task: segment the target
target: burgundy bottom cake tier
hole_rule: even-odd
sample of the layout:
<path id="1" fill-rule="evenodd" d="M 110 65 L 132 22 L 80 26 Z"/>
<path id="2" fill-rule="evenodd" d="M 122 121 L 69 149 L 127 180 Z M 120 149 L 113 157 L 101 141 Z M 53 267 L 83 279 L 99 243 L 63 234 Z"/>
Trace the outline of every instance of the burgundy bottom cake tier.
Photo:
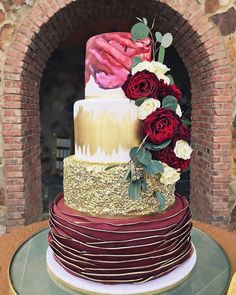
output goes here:
<path id="1" fill-rule="evenodd" d="M 75 210 L 70 208 L 64 204 L 63 194 L 59 194 L 55 201 L 51 207 L 49 220 L 50 228 L 48 239 L 56 260 L 66 271 L 76 276 L 93 281 L 110 284 L 125 283 L 140 283 L 157 278 L 170 272 L 190 258 L 192 252 L 191 237 L 190 235 L 192 226 L 190 209 L 187 200 L 177 196 L 174 204 L 167 211 L 146 216 L 135 217 L 101 218 L 83 214 Z"/>

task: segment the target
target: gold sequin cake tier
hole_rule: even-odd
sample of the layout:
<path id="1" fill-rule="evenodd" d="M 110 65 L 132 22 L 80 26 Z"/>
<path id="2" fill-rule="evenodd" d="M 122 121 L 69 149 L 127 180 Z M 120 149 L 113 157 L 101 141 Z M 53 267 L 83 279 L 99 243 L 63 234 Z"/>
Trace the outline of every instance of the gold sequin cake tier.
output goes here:
<path id="1" fill-rule="evenodd" d="M 123 181 L 123 177 L 127 169 L 125 165 L 121 164 L 118 166 L 108 170 L 104 170 L 109 164 L 84 162 L 79 160 L 74 155 L 64 159 L 64 196 L 66 205 L 81 212 L 96 216 L 132 216 L 147 215 L 158 212 L 160 207 L 158 199 L 154 196 L 153 191 L 154 189 L 160 191 L 165 197 L 164 208 L 161 210 L 165 210 L 169 207 L 174 204 L 175 200 L 174 191 L 174 185 L 166 186 L 151 178 L 147 179 L 147 190 L 144 194 L 143 191 L 137 200 L 133 200 L 129 197 L 128 192 L 129 184 Z"/>

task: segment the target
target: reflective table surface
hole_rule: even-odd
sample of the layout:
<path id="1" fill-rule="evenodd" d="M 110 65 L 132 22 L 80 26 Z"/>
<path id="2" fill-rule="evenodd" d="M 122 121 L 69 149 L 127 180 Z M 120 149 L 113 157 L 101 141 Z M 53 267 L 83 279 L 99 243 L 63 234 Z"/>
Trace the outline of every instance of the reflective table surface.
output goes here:
<path id="1" fill-rule="evenodd" d="M 12 294 L 27 295 L 60 295 L 75 294 L 80 295 L 81 293 L 76 292 L 54 283 L 47 273 L 46 258 L 46 251 L 48 246 L 47 241 L 47 236 L 48 230 L 43 230 L 30 238 L 19 248 L 13 257 L 11 263 L 9 270 L 9 277 L 11 285 Z M 195 228 L 192 230 L 192 240 L 197 252 L 197 262 L 191 276 L 178 286 L 173 289 L 157 294 L 166 295 L 220 295 L 225 293 L 231 277 L 231 270 L 229 261 L 223 249 L 211 238 L 206 234 Z"/>

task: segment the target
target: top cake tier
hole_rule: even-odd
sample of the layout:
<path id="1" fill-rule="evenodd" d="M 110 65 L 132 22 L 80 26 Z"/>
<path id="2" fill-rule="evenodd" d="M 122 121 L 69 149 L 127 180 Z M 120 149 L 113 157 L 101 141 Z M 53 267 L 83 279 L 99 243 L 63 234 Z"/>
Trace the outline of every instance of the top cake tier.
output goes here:
<path id="1" fill-rule="evenodd" d="M 144 61 L 151 61 L 151 41 L 148 37 L 142 40 L 132 41 L 132 37 L 131 33 L 121 32 L 116 32 L 114 33 L 107 33 L 98 35 L 91 38 L 87 41 L 86 50 L 85 75 L 85 99 L 94 98 L 124 98 L 125 96 L 121 88 L 130 72 L 132 61 L 135 56 L 139 57 Z"/>

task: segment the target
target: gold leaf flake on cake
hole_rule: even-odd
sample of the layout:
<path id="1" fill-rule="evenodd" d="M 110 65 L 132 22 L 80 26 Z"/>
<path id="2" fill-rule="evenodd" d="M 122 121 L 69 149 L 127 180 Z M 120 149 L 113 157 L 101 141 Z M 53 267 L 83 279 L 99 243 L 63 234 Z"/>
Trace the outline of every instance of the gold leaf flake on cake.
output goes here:
<path id="1" fill-rule="evenodd" d="M 165 186 L 158 181 L 153 182 L 153 179 L 147 179 L 148 187 L 147 191 L 141 194 L 137 200 L 133 201 L 128 195 L 128 189 L 129 183 L 125 183 L 123 180 L 123 176 L 127 169 L 124 164 L 122 164 L 110 170 L 104 171 L 108 164 L 96 163 L 92 163 L 80 161 L 74 156 L 69 156 L 64 161 L 64 194 L 65 202 L 68 206 L 81 212 L 96 216 L 137 216 L 150 214 L 158 212 L 159 205 L 158 200 L 153 194 L 153 184 L 165 197 L 165 205 L 164 210 L 174 204 L 175 200 L 174 191 L 176 186 L 172 185 Z"/>

